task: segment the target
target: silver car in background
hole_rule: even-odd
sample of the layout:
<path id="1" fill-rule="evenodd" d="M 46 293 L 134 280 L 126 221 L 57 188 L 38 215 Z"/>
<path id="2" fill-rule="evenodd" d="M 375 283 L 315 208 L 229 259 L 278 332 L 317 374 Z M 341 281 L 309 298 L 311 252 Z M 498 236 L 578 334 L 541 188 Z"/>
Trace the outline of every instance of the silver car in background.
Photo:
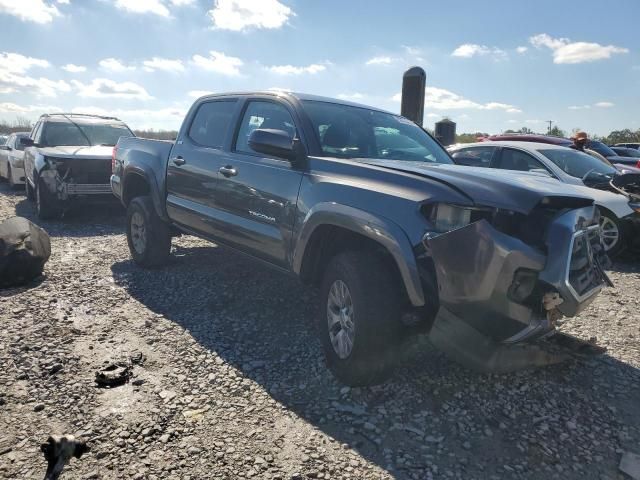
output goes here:
<path id="1" fill-rule="evenodd" d="M 0 145 L 0 177 L 7 179 L 9 184 L 12 188 L 18 185 L 24 185 L 24 166 L 23 162 L 24 152 L 24 146 L 21 144 L 20 139 L 29 137 L 29 132 L 17 132 L 9 135 L 4 145 Z"/>
<path id="2" fill-rule="evenodd" d="M 508 141 L 487 141 L 451 146 L 448 150 L 456 164 L 469 166 L 531 172 L 551 177 L 568 184 L 590 187 L 585 193 L 594 199 L 601 213 L 600 223 L 605 247 L 609 256 L 614 257 L 638 238 L 640 230 L 640 203 L 622 194 L 614 192 L 610 185 L 611 179 L 619 173 L 613 166 L 595 157 L 567 147 L 543 143 Z"/>

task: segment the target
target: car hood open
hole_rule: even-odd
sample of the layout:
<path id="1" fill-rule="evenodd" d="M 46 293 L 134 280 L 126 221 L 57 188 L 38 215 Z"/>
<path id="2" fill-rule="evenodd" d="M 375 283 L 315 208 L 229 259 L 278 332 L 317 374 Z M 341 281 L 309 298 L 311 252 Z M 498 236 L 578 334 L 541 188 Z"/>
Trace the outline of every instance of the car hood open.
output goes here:
<path id="1" fill-rule="evenodd" d="M 567 199 L 568 205 L 577 208 L 593 204 L 593 199 L 587 196 L 584 191 L 584 187 L 578 187 L 564 183 L 543 174 L 464 166 L 393 160 L 361 159 L 360 161 L 373 165 L 410 173 L 444 183 L 454 189 L 463 193 L 476 205 L 494 207 L 528 214 L 545 198 L 550 197 Z"/>

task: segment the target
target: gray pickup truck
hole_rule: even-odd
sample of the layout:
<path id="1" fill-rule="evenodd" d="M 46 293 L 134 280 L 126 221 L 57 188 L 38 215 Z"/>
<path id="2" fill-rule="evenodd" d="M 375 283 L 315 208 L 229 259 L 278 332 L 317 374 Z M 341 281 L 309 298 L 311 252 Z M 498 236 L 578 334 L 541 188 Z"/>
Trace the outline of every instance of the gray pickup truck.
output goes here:
<path id="1" fill-rule="evenodd" d="M 319 332 L 329 367 L 340 380 L 353 386 L 382 382 L 393 371 L 401 340 L 407 333 L 428 332 L 432 342 L 463 363 L 485 371 L 504 371 L 545 362 L 522 348 L 554 333 L 558 318 L 576 315 L 595 298 L 607 280 L 601 266 L 607 260 L 599 233 L 597 213 L 586 187 L 571 186 L 531 173 L 500 171 L 454 165 L 446 151 L 424 130 L 402 116 L 342 101 L 293 93 L 262 92 L 204 96 L 189 110 L 175 142 L 122 137 L 115 148 L 112 190 L 127 208 L 127 238 L 133 261 L 147 268 L 162 265 L 170 254 L 172 236 L 181 233 L 192 234 L 241 251 L 320 288 Z"/>

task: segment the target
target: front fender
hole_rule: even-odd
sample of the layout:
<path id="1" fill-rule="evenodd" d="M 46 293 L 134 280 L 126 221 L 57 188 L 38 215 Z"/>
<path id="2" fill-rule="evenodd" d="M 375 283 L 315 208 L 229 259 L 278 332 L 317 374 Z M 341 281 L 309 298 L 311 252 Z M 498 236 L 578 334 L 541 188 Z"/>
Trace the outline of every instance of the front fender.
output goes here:
<path id="1" fill-rule="evenodd" d="M 300 274 L 303 260 L 307 245 L 316 228 L 323 225 L 330 225 L 347 229 L 367 237 L 383 246 L 391 255 L 396 263 L 412 305 L 417 307 L 425 305 L 425 300 L 421 282 L 412 246 L 403 230 L 395 223 L 362 210 L 349 206 L 327 202 L 316 204 L 309 210 L 303 221 L 293 254 L 293 269 L 296 274 Z"/>

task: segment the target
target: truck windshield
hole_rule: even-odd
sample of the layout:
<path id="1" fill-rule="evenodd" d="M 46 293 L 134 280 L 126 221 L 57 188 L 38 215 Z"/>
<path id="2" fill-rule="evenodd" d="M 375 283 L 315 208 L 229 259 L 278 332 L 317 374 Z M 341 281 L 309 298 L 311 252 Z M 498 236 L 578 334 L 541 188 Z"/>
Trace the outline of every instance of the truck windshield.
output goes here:
<path id="1" fill-rule="evenodd" d="M 48 122 L 44 127 L 40 144 L 43 146 L 88 146 L 99 145 L 114 146 L 121 136 L 131 137 L 133 134 L 125 125 L 119 124 L 95 124 L 64 122 Z"/>
<path id="2" fill-rule="evenodd" d="M 565 172 L 570 175 L 581 179 L 585 179 L 590 176 L 612 176 L 616 173 L 616 169 L 610 165 L 588 154 L 567 148 L 568 149 L 542 149 L 538 151 L 550 160 Z"/>
<path id="3" fill-rule="evenodd" d="M 304 109 L 310 119 L 322 149 L 323 156 L 345 158 L 360 158 L 411 161 L 452 164 L 452 160 L 443 148 L 423 130 L 409 120 L 400 116 L 364 108 L 318 101 L 303 101 Z"/>

